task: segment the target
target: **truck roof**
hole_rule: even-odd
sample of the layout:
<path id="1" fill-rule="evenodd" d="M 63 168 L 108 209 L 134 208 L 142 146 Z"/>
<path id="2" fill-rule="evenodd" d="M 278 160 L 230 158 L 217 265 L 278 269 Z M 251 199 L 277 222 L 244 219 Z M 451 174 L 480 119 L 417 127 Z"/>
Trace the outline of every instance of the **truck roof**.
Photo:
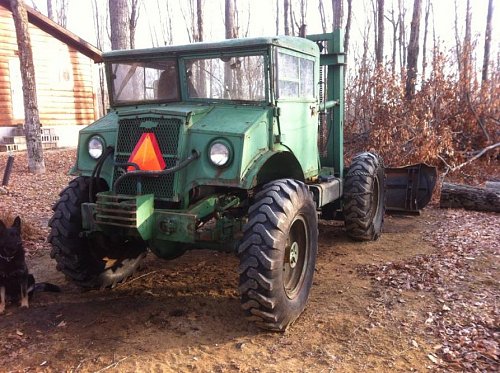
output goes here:
<path id="1" fill-rule="evenodd" d="M 318 48 L 315 43 L 307 39 L 293 36 L 275 36 L 273 37 L 263 37 L 249 38 L 229 39 L 217 42 L 200 42 L 182 45 L 176 45 L 142 49 L 122 50 L 111 51 L 103 54 L 104 60 L 109 60 L 129 58 L 148 57 L 167 54 L 176 56 L 179 55 L 190 54 L 199 52 L 204 53 L 208 52 L 229 50 L 234 51 L 241 51 L 264 48 L 271 45 L 279 46 L 312 55 L 318 54 Z"/>

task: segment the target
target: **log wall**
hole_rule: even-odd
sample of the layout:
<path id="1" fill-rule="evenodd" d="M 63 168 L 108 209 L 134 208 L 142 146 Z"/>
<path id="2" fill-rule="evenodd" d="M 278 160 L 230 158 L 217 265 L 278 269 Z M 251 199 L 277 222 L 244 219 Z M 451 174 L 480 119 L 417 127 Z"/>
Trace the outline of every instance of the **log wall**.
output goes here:
<path id="1" fill-rule="evenodd" d="M 42 126 L 66 125 L 86 125 L 95 120 L 96 114 L 93 85 L 93 61 L 73 48 L 51 36 L 34 25 L 30 24 L 30 34 L 33 53 L 40 119 Z M 22 97 L 22 86 L 20 76 L 18 60 L 18 50 L 14 23 L 11 12 L 0 5 L 0 126 L 13 126 L 24 123 L 24 117 Z"/>

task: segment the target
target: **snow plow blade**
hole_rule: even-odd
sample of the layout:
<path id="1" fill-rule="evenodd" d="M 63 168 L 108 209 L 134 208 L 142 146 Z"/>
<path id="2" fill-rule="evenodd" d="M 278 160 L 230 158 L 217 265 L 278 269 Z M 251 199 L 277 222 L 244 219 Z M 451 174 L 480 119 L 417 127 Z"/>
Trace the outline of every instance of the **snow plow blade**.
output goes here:
<path id="1" fill-rule="evenodd" d="M 425 207 L 431 199 L 436 182 L 437 176 L 437 172 L 436 168 L 422 163 L 403 167 L 391 168 L 386 168 L 386 211 L 390 213 L 409 214 L 419 214 L 419 210 Z"/>

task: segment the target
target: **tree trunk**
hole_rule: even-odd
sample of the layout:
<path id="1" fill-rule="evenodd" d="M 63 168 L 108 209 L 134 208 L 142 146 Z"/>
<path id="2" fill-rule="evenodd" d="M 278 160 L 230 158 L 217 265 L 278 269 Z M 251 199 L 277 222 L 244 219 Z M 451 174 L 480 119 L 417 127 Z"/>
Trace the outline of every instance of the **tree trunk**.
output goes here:
<path id="1" fill-rule="evenodd" d="M 284 0 L 284 29 L 285 35 L 290 35 L 290 18 L 289 20 L 290 12 L 290 5 L 289 0 Z"/>
<path id="2" fill-rule="evenodd" d="M 485 188 L 475 187 L 467 185 L 447 183 L 443 183 L 441 191 L 440 202 L 440 208 L 463 208 L 467 210 L 485 211 L 500 212 L 500 190 L 489 188 Z"/>
<path id="3" fill-rule="evenodd" d="M 235 15 L 234 0 L 225 0 L 225 33 L 226 39 L 230 39 L 234 38 L 234 17 Z M 230 99 L 230 95 L 233 84 L 231 64 L 231 60 L 225 63 L 224 70 L 224 75 L 225 97 Z"/>
<path id="4" fill-rule="evenodd" d="M 422 79 L 425 79 L 426 65 L 427 65 L 426 56 L 427 46 L 428 28 L 430 11 L 430 7 L 431 3 L 430 0 L 427 0 L 426 3 L 425 11 L 424 26 L 424 38 L 423 42 L 422 59 Z"/>
<path id="5" fill-rule="evenodd" d="M 486 23 L 485 38 L 484 53 L 482 73 L 482 80 L 483 82 L 488 80 L 488 73 L 490 54 L 490 50 L 492 34 L 492 27 L 493 5 L 493 0 L 489 0 L 488 5 L 487 18 Z"/>
<path id="6" fill-rule="evenodd" d="M 110 27 L 111 29 L 111 46 L 112 50 L 129 49 L 130 45 L 129 43 L 130 39 L 129 29 L 128 6 L 128 0 L 109 0 Z"/>
<path id="7" fill-rule="evenodd" d="M 485 186 L 485 187 L 490 189 L 494 189 L 498 191 L 500 191 L 500 181 L 486 181 Z"/>
<path id="8" fill-rule="evenodd" d="M 131 0 L 131 7 L 129 23 L 130 43 L 130 47 L 131 49 L 135 49 L 135 36 L 137 24 L 139 16 L 140 0 Z"/>
<path id="9" fill-rule="evenodd" d="M 34 68 L 30 37 L 28 27 L 28 20 L 26 10 L 22 0 L 10 0 L 15 26 L 18 46 L 23 90 L 24 107 L 25 117 L 25 133 L 27 146 L 28 164 L 28 171 L 35 174 L 40 174 L 45 173 L 45 166 L 41 141 L 40 121 L 37 100 L 35 73 Z"/>
<path id="10" fill-rule="evenodd" d="M 323 0 L 319 0 L 318 7 L 320 17 L 322 28 L 323 33 L 326 33 L 327 31 L 327 27 L 326 16 L 324 8 Z"/>
<path id="11" fill-rule="evenodd" d="M 342 28 L 343 16 L 343 0 L 332 0 L 333 20 L 333 30 L 340 29 Z"/>
<path id="12" fill-rule="evenodd" d="M 472 19 L 470 0 L 467 0 L 466 10 L 465 27 L 465 33 L 463 47 L 462 51 L 463 55 L 460 57 L 464 60 L 463 67 L 463 74 L 462 78 L 464 86 L 463 88 L 464 90 L 463 94 L 465 95 L 469 94 L 470 90 L 471 70 L 472 50 L 471 21 L 472 23 L 471 17 Z"/>
<path id="13" fill-rule="evenodd" d="M 401 71 L 406 65 L 407 50 L 406 35 L 406 9 L 403 0 L 398 0 L 398 6 L 399 14 L 398 18 L 399 28 L 399 53 L 400 65 Z"/>
<path id="14" fill-rule="evenodd" d="M 397 40 L 397 36 L 399 24 L 399 17 L 397 20 L 395 14 L 394 5 L 392 5 L 391 12 L 391 18 L 387 18 L 391 24 L 393 32 L 392 36 L 392 51 L 391 70 L 393 75 L 395 75 L 396 63 Z"/>
<path id="15" fill-rule="evenodd" d="M 68 0 L 60 0 L 60 2 L 56 3 L 59 6 L 56 8 L 57 18 L 57 23 L 66 29 L 67 25 L 67 16 Z"/>
<path id="16" fill-rule="evenodd" d="M 307 1 L 305 0 L 300 0 L 300 19 L 299 32 L 299 36 L 305 38 L 307 33 L 307 26 L 306 22 L 307 16 Z"/>
<path id="17" fill-rule="evenodd" d="M 47 14 L 48 18 L 49 18 L 54 21 L 53 8 L 52 4 L 52 0 L 47 0 Z"/>
<path id="18" fill-rule="evenodd" d="M 280 15 L 279 6 L 280 0 L 276 0 L 276 35 L 279 35 L 280 33 L 280 21 L 279 23 Z"/>
<path id="19" fill-rule="evenodd" d="M 344 40 L 344 50 L 345 54 L 349 54 L 348 53 L 349 46 L 350 32 L 352 17 L 352 0 L 347 0 L 347 15 L 345 31 Z M 344 75 L 344 79 L 345 77 L 347 75 Z"/>
<path id="20" fill-rule="evenodd" d="M 418 67 L 417 66 L 419 51 L 419 30 L 420 26 L 421 4 L 421 0 L 414 0 L 413 16 L 412 17 L 410 35 L 410 39 L 408 47 L 407 68 L 406 93 L 406 97 L 409 101 L 414 97 L 415 93 L 415 87 Z"/>
<path id="21" fill-rule="evenodd" d="M 377 34 L 376 57 L 376 63 L 379 65 L 383 64 L 384 42 L 384 0 L 377 0 L 377 27 L 378 31 Z"/>
<path id="22" fill-rule="evenodd" d="M 105 28 L 104 27 L 107 16 L 102 14 L 100 10 L 101 9 L 98 4 L 98 0 L 93 0 L 92 6 L 93 14 L 94 27 L 96 38 L 96 45 L 99 50 L 104 50 L 104 40 L 103 36 L 105 32 Z M 104 67 L 103 64 L 98 64 L 99 86 L 99 90 L 98 94 L 99 98 L 99 117 L 105 115 L 106 109 L 108 105 L 107 99 L 108 99 L 106 88 Z M 105 9 L 103 13 L 106 13 Z"/>
<path id="23" fill-rule="evenodd" d="M 198 94 L 202 97 L 206 97 L 206 84 L 205 61 L 201 60 L 200 62 L 200 66 L 197 79 L 198 85 L 197 84 Z M 197 35 L 197 41 L 201 43 L 204 39 L 203 8 L 203 0 L 197 0 L 197 26 L 198 30 Z"/>

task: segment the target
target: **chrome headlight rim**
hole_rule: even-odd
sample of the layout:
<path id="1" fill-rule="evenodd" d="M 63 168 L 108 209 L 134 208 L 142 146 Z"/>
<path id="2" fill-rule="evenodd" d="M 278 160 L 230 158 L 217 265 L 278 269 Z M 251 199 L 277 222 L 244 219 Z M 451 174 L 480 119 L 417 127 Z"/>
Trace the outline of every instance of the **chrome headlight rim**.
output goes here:
<path id="1" fill-rule="evenodd" d="M 231 144 L 227 140 L 220 138 L 213 140 L 210 144 L 208 148 L 208 158 L 213 166 L 220 168 L 226 167 L 230 165 L 232 161 L 232 157 L 233 153 Z"/>
<path id="2" fill-rule="evenodd" d="M 106 146 L 105 140 L 99 135 L 94 135 L 89 138 L 89 139 L 87 143 L 87 147 L 88 153 L 91 158 L 95 160 L 98 160 L 102 155 Z"/>

